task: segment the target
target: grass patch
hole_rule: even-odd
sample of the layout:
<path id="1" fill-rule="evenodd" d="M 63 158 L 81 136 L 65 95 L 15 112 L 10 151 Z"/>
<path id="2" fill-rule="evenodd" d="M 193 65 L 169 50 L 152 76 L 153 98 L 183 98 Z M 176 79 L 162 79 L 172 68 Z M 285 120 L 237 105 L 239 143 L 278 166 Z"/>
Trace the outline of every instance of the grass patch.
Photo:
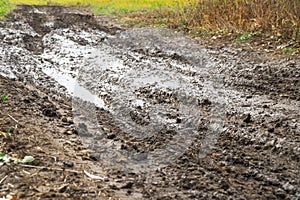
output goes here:
<path id="1" fill-rule="evenodd" d="M 68 5 L 72 6 L 79 5 L 91 5 L 98 2 L 97 0 L 93 0 L 89 1 L 85 0 L 10 0 L 10 3 L 15 4 L 35 5 L 44 5 L 51 4 Z"/>
<path id="2" fill-rule="evenodd" d="M 248 33 L 245 33 L 237 38 L 236 41 L 239 42 L 248 41 L 255 37 L 260 35 L 260 33 L 258 32 L 252 32 Z"/>
<path id="3" fill-rule="evenodd" d="M 5 14 L 9 13 L 9 12 L 11 8 L 10 4 L 5 0 L 0 0 L 0 19 L 2 19 Z"/>
<path id="4" fill-rule="evenodd" d="M 96 14 L 112 14 L 144 10 L 152 10 L 166 8 L 173 8 L 179 4 L 186 5 L 190 0 L 11 0 L 10 3 L 15 4 L 39 5 L 55 4 L 64 5 L 69 5 L 73 6 L 78 5 L 91 6 L 91 10 Z"/>
<path id="5" fill-rule="evenodd" d="M 169 8 L 170 9 L 174 8 L 179 2 L 178 1 L 170 0 L 118 0 L 112 0 L 110 1 L 106 0 L 98 1 L 98 5 L 93 6 L 93 12 L 97 14 L 111 14 L 116 13 L 114 14 L 119 14 L 144 10 L 153 10 Z"/>
<path id="6" fill-rule="evenodd" d="M 292 55 L 300 53 L 299 52 L 299 48 L 287 47 L 285 48 L 283 48 L 283 53 L 286 54 L 292 54 Z"/>

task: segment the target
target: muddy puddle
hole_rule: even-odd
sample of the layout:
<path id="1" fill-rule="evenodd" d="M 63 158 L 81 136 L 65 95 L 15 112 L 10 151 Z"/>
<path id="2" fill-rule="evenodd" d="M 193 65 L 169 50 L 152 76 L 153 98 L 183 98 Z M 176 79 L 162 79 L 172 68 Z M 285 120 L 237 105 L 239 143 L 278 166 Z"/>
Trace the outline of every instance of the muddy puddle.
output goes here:
<path id="1" fill-rule="evenodd" d="M 100 166 L 99 171 L 115 169 L 110 176 L 118 176 L 122 173 L 131 174 L 136 180 L 130 184 L 130 193 L 123 194 L 127 187 L 115 189 L 116 195 L 123 199 L 143 198 L 148 199 L 200 199 L 211 198 L 224 199 L 229 197 L 246 199 L 281 198 L 296 199 L 300 197 L 299 181 L 300 135 L 300 105 L 299 101 L 300 85 L 300 71 L 299 58 L 287 59 L 245 49 L 226 46 L 206 47 L 185 36 L 168 29 L 136 28 L 124 30 L 107 24 L 90 14 L 63 7 L 36 7 L 24 6 L 16 13 L 9 16 L 7 22 L 0 22 L 0 75 L 58 93 L 57 98 L 72 97 L 73 119 L 82 142 L 93 151 L 93 156 Z"/>

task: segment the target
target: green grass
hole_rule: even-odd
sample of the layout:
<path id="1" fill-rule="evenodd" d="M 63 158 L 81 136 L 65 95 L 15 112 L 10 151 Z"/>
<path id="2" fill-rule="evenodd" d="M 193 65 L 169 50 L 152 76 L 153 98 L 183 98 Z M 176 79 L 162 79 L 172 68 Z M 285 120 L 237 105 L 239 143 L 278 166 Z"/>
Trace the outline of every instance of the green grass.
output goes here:
<path id="1" fill-rule="evenodd" d="M 245 33 L 236 39 L 237 42 L 241 42 L 250 40 L 254 37 L 258 36 L 261 34 L 258 32 L 252 32 L 248 33 Z"/>
<path id="2" fill-rule="evenodd" d="M 299 49 L 295 48 L 284 48 L 283 51 L 285 54 L 294 54 L 299 53 Z"/>
<path id="3" fill-rule="evenodd" d="M 3 94 L 0 98 L 0 103 L 2 103 L 8 99 L 8 94 Z"/>
<path id="4" fill-rule="evenodd" d="M 1 18 L 10 11 L 10 4 L 5 0 L 0 0 L 0 18 Z"/>
<path id="5" fill-rule="evenodd" d="M 102 14 L 121 13 L 134 11 L 145 10 L 152 10 L 159 9 L 176 6 L 176 2 L 171 0 L 161 1 L 163 0 L 118 0 L 110 1 L 100 0 L 98 5 L 94 6 L 93 7 L 92 11 L 97 14 Z"/>
<path id="6" fill-rule="evenodd" d="M 145 10 L 153 10 L 167 8 L 173 9 L 179 6 L 187 5 L 190 0 L 11 0 L 10 3 L 15 4 L 39 5 L 53 4 L 66 5 L 77 6 L 75 5 L 91 6 L 91 10 L 96 14 L 107 14 L 120 13 L 136 11 Z"/>

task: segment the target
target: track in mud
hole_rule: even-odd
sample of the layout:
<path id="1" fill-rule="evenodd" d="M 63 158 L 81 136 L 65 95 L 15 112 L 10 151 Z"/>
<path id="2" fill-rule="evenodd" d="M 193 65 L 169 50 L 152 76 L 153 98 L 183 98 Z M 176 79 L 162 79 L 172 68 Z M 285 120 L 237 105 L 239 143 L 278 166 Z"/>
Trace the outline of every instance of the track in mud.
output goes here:
<path id="1" fill-rule="evenodd" d="M 154 29 L 148 28 L 124 30 L 103 23 L 102 19 L 70 8 L 58 7 L 39 7 L 23 6 L 5 22 L 1 22 L 0 27 L 1 48 L 0 73 L 11 78 L 34 84 L 41 88 L 49 88 L 58 94 L 54 99 L 61 100 L 66 94 L 73 95 L 73 118 L 83 143 L 94 151 L 94 156 L 104 169 L 115 168 L 111 175 L 117 177 L 124 173 L 133 173 L 135 181 L 131 183 L 126 199 L 141 196 L 145 198 L 195 199 L 208 198 L 281 198 L 300 198 L 299 178 L 300 139 L 299 112 L 300 72 L 299 59 L 287 60 L 279 58 L 269 59 L 254 52 L 230 47 L 204 49 L 198 44 L 184 36 L 165 29 Z M 116 196 L 122 198 L 124 191 L 116 186 L 115 190 Z"/>

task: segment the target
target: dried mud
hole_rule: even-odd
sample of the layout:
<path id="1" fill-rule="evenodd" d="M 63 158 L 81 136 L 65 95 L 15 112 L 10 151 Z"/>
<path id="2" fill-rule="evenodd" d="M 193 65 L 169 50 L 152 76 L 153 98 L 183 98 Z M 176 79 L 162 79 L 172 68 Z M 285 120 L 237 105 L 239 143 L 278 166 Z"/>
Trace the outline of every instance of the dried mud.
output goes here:
<path id="1" fill-rule="evenodd" d="M 118 25 L 117 20 L 102 16 L 96 16 L 75 8 L 56 6 L 21 6 L 0 23 L 0 94 L 9 94 L 8 100 L 0 104 L 1 153 L 19 157 L 31 155 L 36 159 L 29 165 L 12 164 L 0 166 L 0 197 L 14 196 L 18 199 L 227 199 L 300 199 L 300 164 L 300 58 L 275 55 L 245 46 L 225 43 L 219 44 L 208 41 L 195 41 L 183 35 L 167 29 L 141 28 L 126 28 Z M 4 134 L 8 129 L 12 130 L 10 135 Z M 130 156 L 124 157 L 124 152 L 130 152 Z M 98 176 L 93 177 L 87 172 Z"/>

